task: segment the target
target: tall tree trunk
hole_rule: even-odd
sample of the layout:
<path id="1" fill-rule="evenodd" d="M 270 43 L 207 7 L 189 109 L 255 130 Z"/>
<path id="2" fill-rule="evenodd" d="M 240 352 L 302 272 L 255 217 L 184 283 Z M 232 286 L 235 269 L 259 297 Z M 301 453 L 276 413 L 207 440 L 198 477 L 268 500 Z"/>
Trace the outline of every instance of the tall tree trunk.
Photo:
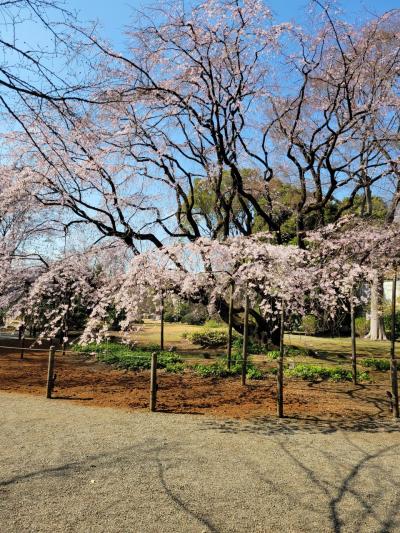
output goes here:
<path id="1" fill-rule="evenodd" d="M 352 369 L 353 383 L 357 385 L 357 363 L 356 342 L 355 319 L 354 293 L 354 287 L 350 299 L 351 326 L 351 340 L 352 362 Z"/>
<path id="2" fill-rule="evenodd" d="M 391 318 L 391 342 L 390 359 L 391 379 L 392 391 L 393 413 L 394 418 L 399 418 L 399 405 L 398 382 L 398 376 L 395 341 L 396 341 L 396 317 L 397 275 L 397 271 L 395 270 L 393 278 L 392 287 L 392 295 Z"/>
<path id="3" fill-rule="evenodd" d="M 366 339 L 375 340 L 388 340 L 384 329 L 383 314 L 382 310 L 383 304 L 383 277 L 381 274 L 377 273 L 373 280 L 371 288 L 371 296 L 370 319 L 370 331 L 365 337 Z"/>

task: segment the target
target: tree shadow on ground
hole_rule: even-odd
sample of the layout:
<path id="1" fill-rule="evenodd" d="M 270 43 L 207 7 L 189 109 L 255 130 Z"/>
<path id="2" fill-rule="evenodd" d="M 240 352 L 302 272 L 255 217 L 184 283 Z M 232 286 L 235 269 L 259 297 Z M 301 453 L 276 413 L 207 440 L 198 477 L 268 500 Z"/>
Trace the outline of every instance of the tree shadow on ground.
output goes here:
<path id="1" fill-rule="evenodd" d="M 400 422 L 372 417 L 367 417 L 360 419 L 323 419 L 315 417 L 286 417 L 281 419 L 273 417 L 266 416 L 264 417 L 256 417 L 250 420 L 243 421 L 231 419 L 227 420 L 210 420 L 204 421 L 202 429 L 215 429 L 227 433 L 249 433 L 265 435 L 292 435 L 298 433 L 331 434 L 339 431 L 352 432 L 365 432 L 369 433 L 388 432 L 399 432 L 400 428 Z"/>

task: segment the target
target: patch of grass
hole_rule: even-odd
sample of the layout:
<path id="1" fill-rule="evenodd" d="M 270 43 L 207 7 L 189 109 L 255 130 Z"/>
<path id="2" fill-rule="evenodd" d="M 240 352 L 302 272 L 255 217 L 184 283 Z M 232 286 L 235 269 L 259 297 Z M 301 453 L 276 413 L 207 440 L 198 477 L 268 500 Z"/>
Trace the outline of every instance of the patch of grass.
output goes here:
<path id="1" fill-rule="evenodd" d="M 351 337 L 317 337 L 302 335 L 294 335 L 288 334 L 284 336 L 286 344 L 311 349 L 319 355 L 323 355 L 326 360 L 328 357 L 331 362 L 341 362 L 344 357 L 351 357 Z M 372 341 L 367 339 L 359 338 L 357 341 L 357 350 L 360 355 L 371 357 L 378 357 L 390 351 L 390 341 Z M 400 344 L 396 343 L 398 347 Z"/>
<path id="2" fill-rule="evenodd" d="M 117 368 L 135 371 L 150 369 L 151 365 L 151 352 L 156 350 L 150 349 L 138 349 L 132 350 L 126 345 L 115 343 L 92 343 L 83 346 L 79 345 L 75 345 L 74 350 L 78 352 L 91 353 L 95 353 L 98 360 L 104 363 L 116 366 Z M 179 372 L 184 370 L 180 367 L 175 365 L 182 365 L 182 358 L 174 352 L 163 351 L 158 353 L 157 368 L 163 368 L 168 372 Z"/>
<path id="3" fill-rule="evenodd" d="M 316 353 L 315 355 L 315 351 L 309 348 L 292 346 L 288 346 L 286 347 L 285 348 L 285 355 L 289 357 L 297 357 L 301 356 L 306 357 L 315 357 Z"/>
<path id="4" fill-rule="evenodd" d="M 185 365 L 183 363 L 179 362 L 174 362 L 176 363 L 166 363 L 164 367 L 166 372 L 178 374 L 179 372 L 179 374 L 183 373 L 185 369 Z"/>
<path id="5" fill-rule="evenodd" d="M 273 351 L 268 351 L 266 354 L 267 357 L 272 360 L 277 360 L 279 358 L 280 354 L 281 353 L 277 350 L 271 350 Z"/>
<path id="6" fill-rule="evenodd" d="M 337 382 L 342 381 L 352 381 L 352 371 L 339 367 L 328 367 L 316 365 L 297 364 L 294 368 L 285 369 L 284 374 L 288 377 L 294 377 L 313 382 L 317 381 L 328 380 Z M 356 375 L 359 381 L 369 381 L 369 372 L 360 372 Z"/>
<path id="7" fill-rule="evenodd" d="M 373 370 L 380 371 L 386 371 L 390 370 L 390 361 L 389 359 L 379 358 L 362 358 L 364 359 L 360 359 L 360 364 L 365 367 L 372 368 Z"/>

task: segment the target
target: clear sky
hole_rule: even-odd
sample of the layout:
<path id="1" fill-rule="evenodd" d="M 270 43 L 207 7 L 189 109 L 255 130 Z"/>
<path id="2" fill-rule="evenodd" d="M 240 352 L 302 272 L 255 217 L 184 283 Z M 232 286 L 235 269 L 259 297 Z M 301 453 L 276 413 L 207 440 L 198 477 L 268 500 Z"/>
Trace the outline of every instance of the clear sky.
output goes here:
<path id="1" fill-rule="evenodd" d="M 98 20 L 103 30 L 103 35 L 117 45 L 121 45 L 124 41 L 123 30 L 129 22 L 132 12 L 136 9 L 149 5 L 161 5 L 160 0 L 66 0 L 66 5 L 72 9 L 79 11 L 81 20 Z M 344 2 L 335 2 L 335 6 L 340 6 L 346 15 L 346 19 L 353 22 L 362 18 L 370 13 L 381 14 L 386 11 L 396 8 L 400 8 L 400 0 L 348 0 Z M 289 21 L 301 24 L 312 22 L 308 18 L 308 2 L 304 0 L 271 0 L 266 2 L 275 15 L 277 21 Z M 190 0 L 184 0 L 186 4 L 190 4 Z M 333 1 L 328 3 L 332 5 Z"/>

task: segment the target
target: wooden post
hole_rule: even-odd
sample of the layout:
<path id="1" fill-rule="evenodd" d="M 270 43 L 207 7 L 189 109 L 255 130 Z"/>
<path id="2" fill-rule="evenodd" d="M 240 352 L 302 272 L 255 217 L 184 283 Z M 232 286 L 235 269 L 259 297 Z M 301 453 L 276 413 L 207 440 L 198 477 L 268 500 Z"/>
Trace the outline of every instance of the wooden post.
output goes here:
<path id="1" fill-rule="evenodd" d="M 49 352 L 48 366 L 47 381 L 47 387 L 46 398 L 51 399 L 54 386 L 54 374 L 55 354 L 55 350 L 54 346 L 51 346 Z"/>
<path id="2" fill-rule="evenodd" d="M 161 314 L 160 321 L 161 319 L 160 330 L 160 350 L 163 351 L 164 349 L 164 293 L 165 292 L 161 291 Z"/>
<path id="3" fill-rule="evenodd" d="M 398 386 L 397 363 L 395 347 L 396 331 L 396 303 L 397 281 L 397 271 L 395 270 L 393 278 L 392 288 L 391 317 L 391 343 L 390 358 L 391 380 L 392 395 L 393 409 L 393 417 L 397 419 L 399 416 L 399 403 Z"/>
<path id="4" fill-rule="evenodd" d="M 283 411 L 283 404 L 284 406 L 283 397 L 283 375 L 284 353 L 284 329 L 285 313 L 284 302 L 282 301 L 281 315 L 280 324 L 280 337 L 279 356 L 278 361 L 277 384 L 277 415 L 280 419 L 284 416 Z"/>
<path id="5" fill-rule="evenodd" d="M 249 303 L 249 298 L 246 290 L 245 302 L 244 323 L 243 339 L 242 362 L 242 386 L 246 385 L 247 364 L 248 344 L 248 325 Z"/>
<path id="6" fill-rule="evenodd" d="M 229 370 L 231 367 L 232 341 L 232 331 L 233 309 L 233 298 L 234 286 L 232 282 L 230 289 L 229 311 L 228 330 L 228 335 L 227 356 L 227 364 Z"/>
<path id="7" fill-rule="evenodd" d="M 20 359 L 24 359 L 24 350 L 25 340 L 25 336 L 24 331 L 21 336 L 20 345 L 21 349 L 20 354 Z"/>
<path id="8" fill-rule="evenodd" d="M 357 365 L 356 342 L 355 320 L 354 299 L 354 290 L 353 288 L 350 298 L 350 304 L 351 326 L 351 348 L 352 356 L 351 354 L 352 362 L 352 372 L 353 382 L 356 386 L 357 382 Z"/>
<path id="9" fill-rule="evenodd" d="M 151 363 L 150 386 L 150 411 L 156 411 L 157 393 L 158 386 L 157 381 L 157 354 L 155 351 L 151 356 Z"/>

